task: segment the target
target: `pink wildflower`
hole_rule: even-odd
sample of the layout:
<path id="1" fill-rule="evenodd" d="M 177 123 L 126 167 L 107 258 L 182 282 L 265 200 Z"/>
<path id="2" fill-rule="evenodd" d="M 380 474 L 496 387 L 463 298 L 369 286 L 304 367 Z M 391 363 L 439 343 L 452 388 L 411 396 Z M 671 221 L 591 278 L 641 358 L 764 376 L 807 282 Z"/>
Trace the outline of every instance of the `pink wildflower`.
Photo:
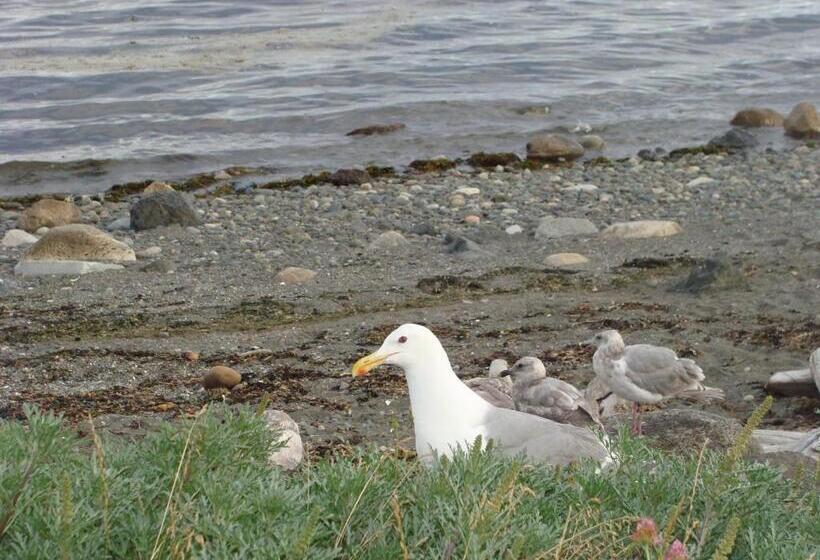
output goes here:
<path id="1" fill-rule="evenodd" d="M 685 546 L 676 538 L 672 543 L 664 556 L 664 560 L 687 560 L 687 555 Z"/>
<path id="2" fill-rule="evenodd" d="M 661 543 L 661 539 L 657 531 L 656 525 L 653 519 L 649 518 L 640 518 L 637 523 L 636 528 L 632 536 L 633 541 L 641 545 L 658 545 Z"/>

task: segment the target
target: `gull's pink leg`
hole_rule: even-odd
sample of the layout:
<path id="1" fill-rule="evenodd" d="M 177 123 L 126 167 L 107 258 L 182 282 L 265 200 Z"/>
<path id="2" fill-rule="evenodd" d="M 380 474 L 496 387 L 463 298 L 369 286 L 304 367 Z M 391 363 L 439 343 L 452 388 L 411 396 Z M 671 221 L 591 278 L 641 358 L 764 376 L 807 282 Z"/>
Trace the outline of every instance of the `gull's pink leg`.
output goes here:
<path id="1" fill-rule="evenodd" d="M 632 436 L 639 436 L 641 431 L 639 422 L 638 417 L 638 406 L 637 402 L 633 402 L 632 409 Z"/>

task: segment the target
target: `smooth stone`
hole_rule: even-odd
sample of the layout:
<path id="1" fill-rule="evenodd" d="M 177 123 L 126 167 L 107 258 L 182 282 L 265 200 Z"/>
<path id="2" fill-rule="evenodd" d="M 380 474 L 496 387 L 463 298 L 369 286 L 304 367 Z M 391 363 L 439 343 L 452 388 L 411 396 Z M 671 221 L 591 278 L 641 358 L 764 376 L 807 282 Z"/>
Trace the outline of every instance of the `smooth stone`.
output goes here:
<path id="1" fill-rule="evenodd" d="M 725 452 L 735 444 L 744 427 L 736 419 L 690 408 L 686 409 L 668 409 L 641 413 L 640 417 L 644 439 L 650 446 L 681 455 L 697 456 L 706 441 L 709 449 L 720 452 Z M 621 426 L 631 422 L 631 414 L 617 414 L 604 421 L 608 432 L 613 433 Z M 752 455 L 760 451 L 760 446 L 753 440 L 746 454 Z"/>
<path id="2" fill-rule="evenodd" d="M 602 151 L 606 146 L 605 141 L 599 136 L 590 134 L 579 137 L 579 143 L 583 146 L 585 150 L 596 151 Z"/>
<path id="3" fill-rule="evenodd" d="M 509 368 L 508 362 L 504 359 L 496 358 L 490 364 L 488 370 L 489 377 L 499 377 L 501 373 Z"/>
<path id="4" fill-rule="evenodd" d="M 745 277 L 740 270 L 724 257 L 717 257 L 706 260 L 693 266 L 688 276 L 683 280 L 673 286 L 670 291 L 684 292 L 698 294 L 708 290 L 747 289 L 748 285 Z"/>
<path id="5" fill-rule="evenodd" d="M 466 196 L 475 196 L 480 194 L 480 188 L 464 186 L 457 189 L 453 192 Z"/>
<path id="6" fill-rule="evenodd" d="M 336 186 L 355 185 L 360 185 L 371 180 L 371 176 L 366 171 L 358 169 L 339 169 L 329 176 L 330 183 Z"/>
<path id="7" fill-rule="evenodd" d="M 820 134 L 820 118 L 813 104 L 806 101 L 797 104 L 785 119 L 783 124 L 786 134 L 792 137 L 799 138 L 817 138 Z"/>
<path id="8" fill-rule="evenodd" d="M 167 192 L 176 190 L 172 186 L 164 182 L 154 181 L 144 188 L 142 195 L 150 195 L 162 192 Z"/>
<path id="9" fill-rule="evenodd" d="M 816 384 L 811 369 L 782 371 L 772 374 L 765 386 L 765 390 L 770 394 L 784 396 L 801 396 L 817 398 L 820 393 L 820 387 Z"/>
<path id="10" fill-rule="evenodd" d="M 716 182 L 712 177 L 701 176 L 688 182 L 686 187 L 692 188 L 711 184 Z"/>
<path id="11" fill-rule="evenodd" d="M 711 147 L 728 150 L 735 150 L 749 148 L 756 146 L 758 142 L 757 138 L 751 133 L 742 129 L 732 129 L 722 135 L 712 138 L 707 145 Z"/>
<path id="12" fill-rule="evenodd" d="M 370 243 L 370 248 L 379 250 L 386 249 L 392 249 L 409 244 L 407 240 L 399 231 L 390 230 L 382 233 Z"/>
<path id="13" fill-rule="evenodd" d="M 130 210 L 130 219 L 132 228 L 137 231 L 172 225 L 191 226 L 199 225 L 201 221 L 197 212 L 187 197 L 176 191 L 169 191 L 165 192 L 158 192 L 150 196 L 142 198 L 133 204 Z"/>
<path id="14" fill-rule="evenodd" d="M 186 351 L 182 354 L 185 360 L 190 362 L 194 362 L 198 361 L 200 357 L 200 353 L 195 351 Z"/>
<path id="15" fill-rule="evenodd" d="M 139 258 L 150 258 L 155 257 L 161 254 L 162 248 L 158 246 L 152 246 L 147 248 L 140 251 L 136 252 L 136 256 Z"/>
<path id="16" fill-rule="evenodd" d="M 34 232 L 37 236 L 41 237 L 47 233 L 50 229 L 49 227 L 43 226 L 39 228 Z"/>
<path id="17" fill-rule="evenodd" d="M 539 239 L 549 239 L 574 236 L 586 236 L 598 234 L 598 228 L 589 220 L 585 218 L 559 217 L 546 216 L 540 219 L 539 223 L 534 236 Z"/>
<path id="18" fill-rule="evenodd" d="M 466 200 L 464 195 L 456 193 L 449 198 L 449 202 L 450 206 L 455 207 L 461 207 L 466 204 Z"/>
<path id="19" fill-rule="evenodd" d="M 544 264 L 550 267 L 560 268 L 581 265 L 589 262 L 589 259 L 582 255 L 577 253 L 558 253 L 547 256 L 544 260 Z"/>
<path id="20" fill-rule="evenodd" d="M 71 224 L 52 228 L 24 254 L 22 261 L 51 261 L 55 260 L 84 261 L 131 262 L 137 260 L 134 252 L 130 247 L 92 226 L 84 224 Z"/>
<path id="21" fill-rule="evenodd" d="M 227 171 L 223 170 L 222 170 L 215 172 L 213 176 L 215 180 L 223 181 L 232 179 L 232 175 L 230 175 Z"/>
<path id="22" fill-rule="evenodd" d="M 298 425 L 290 416 L 279 410 L 273 410 L 267 409 L 263 414 L 267 429 L 276 436 L 268 456 L 268 464 L 272 467 L 278 467 L 286 471 L 294 470 L 300 465 L 304 456 L 304 449 Z"/>
<path id="23" fill-rule="evenodd" d="M 576 184 L 562 189 L 563 192 L 582 192 L 591 193 L 597 191 L 598 189 L 597 185 L 586 183 L 581 184 Z"/>
<path id="24" fill-rule="evenodd" d="M 58 260 L 53 260 L 49 261 L 22 261 L 17 264 L 14 269 L 15 274 L 26 277 L 47 276 L 55 275 L 58 276 L 67 275 L 74 276 L 106 271 L 113 270 L 124 270 L 123 266 L 118 264 L 86 261 Z"/>
<path id="25" fill-rule="evenodd" d="M 312 270 L 298 267 L 287 267 L 275 275 L 275 282 L 288 285 L 296 285 L 305 283 L 315 278 L 317 272 Z"/>
<path id="26" fill-rule="evenodd" d="M 759 107 L 750 107 L 737 112 L 730 123 L 735 126 L 746 127 L 778 127 L 783 125 L 784 119 L 783 115 L 776 111 L 771 109 Z"/>
<path id="27" fill-rule="evenodd" d="M 80 222 L 82 218 L 80 210 L 73 203 L 62 200 L 48 199 L 43 199 L 36 202 L 30 207 L 23 211 L 18 218 L 18 227 L 30 233 L 35 232 L 41 227 L 55 227 Z"/>
<path id="28" fill-rule="evenodd" d="M 601 237 L 606 238 L 639 239 L 643 238 L 664 237 L 680 234 L 684 231 L 679 224 L 673 221 L 653 220 L 640 220 L 642 221 L 623 222 L 610 225 L 601 232 Z"/>
<path id="29" fill-rule="evenodd" d="M 509 235 L 515 235 L 520 234 L 523 232 L 523 228 L 519 225 L 518 224 L 514 224 L 509 226 L 505 229 L 505 232 Z"/>
<path id="30" fill-rule="evenodd" d="M 543 161 L 574 160 L 584 155 L 584 148 L 581 144 L 570 138 L 555 134 L 547 134 L 534 137 L 526 146 L 528 159 Z"/>
<path id="31" fill-rule="evenodd" d="M 469 225 L 476 225 L 480 223 L 480 217 L 477 215 L 468 215 L 464 217 L 464 222 Z"/>
<path id="32" fill-rule="evenodd" d="M 118 231 L 129 230 L 131 227 L 131 223 L 130 216 L 126 216 L 117 219 L 109 223 L 106 227 L 109 231 Z"/>
<path id="33" fill-rule="evenodd" d="M 362 136 L 381 135 L 386 134 L 404 129 L 406 125 L 402 123 L 392 123 L 388 124 L 384 124 L 370 125 L 352 130 L 345 135 L 347 136 Z"/>
<path id="34" fill-rule="evenodd" d="M 241 376 L 235 369 L 225 366 L 214 366 L 203 376 L 201 381 L 202 385 L 205 389 L 210 389 L 225 388 L 230 389 L 241 382 Z"/>
<path id="35" fill-rule="evenodd" d="M 2 245 L 9 248 L 34 244 L 38 241 L 38 238 L 31 234 L 21 229 L 11 229 L 6 232 L 2 240 Z"/>

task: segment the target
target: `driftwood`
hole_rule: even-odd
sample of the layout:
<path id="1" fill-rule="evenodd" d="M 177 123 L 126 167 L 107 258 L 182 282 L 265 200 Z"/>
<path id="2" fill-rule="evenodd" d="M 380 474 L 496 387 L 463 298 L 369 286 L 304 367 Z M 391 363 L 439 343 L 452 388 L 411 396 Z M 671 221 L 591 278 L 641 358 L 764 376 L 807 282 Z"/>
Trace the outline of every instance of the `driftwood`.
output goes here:
<path id="1" fill-rule="evenodd" d="M 760 445 L 764 454 L 786 452 L 799 453 L 815 460 L 820 459 L 820 427 L 809 432 L 803 432 L 779 430 L 767 430 L 759 429 L 754 431 L 754 437 Z"/>

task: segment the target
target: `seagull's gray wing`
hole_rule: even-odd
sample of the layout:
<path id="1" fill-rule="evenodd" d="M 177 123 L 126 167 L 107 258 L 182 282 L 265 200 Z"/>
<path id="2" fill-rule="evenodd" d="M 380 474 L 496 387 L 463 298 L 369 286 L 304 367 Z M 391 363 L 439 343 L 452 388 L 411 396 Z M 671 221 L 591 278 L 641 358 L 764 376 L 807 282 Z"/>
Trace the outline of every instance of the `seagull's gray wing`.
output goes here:
<path id="1" fill-rule="evenodd" d="M 645 390 L 664 396 L 670 396 L 680 392 L 701 387 L 700 382 L 703 378 L 703 374 L 699 367 L 692 361 L 679 359 L 672 349 L 644 344 L 626 346 L 624 354 L 624 358 L 626 365 L 626 375 L 631 382 Z"/>
<path id="2" fill-rule="evenodd" d="M 508 394 L 499 388 L 499 383 L 494 383 L 502 380 L 498 378 L 476 378 L 468 380 L 467 384 L 472 390 L 486 401 L 497 407 L 511 409 L 515 408 L 513 398 Z"/>
<path id="3" fill-rule="evenodd" d="M 584 425 L 598 418 L 596 407 L 590 406 L 582 393 L 571 384 L 555 378 L 545 378 L 519 387 L 514 386 L 514 399 L 517 410 L 550 419 L 562 423 L 569 423 L 577 425 Z"/>
<path id="4" fill-rule="evenodd" d="M 587 429 L 565 424 L 560 424 L 553 421 L 513 410 L 495 409 L 485 421 L 486 437 L 494 441 L 497 449 L 508 455 L 517 455 L 523 452 L 529 458 L 535 461 L 558 465 L 564 465 L 585 458 L 591 458 L 603 463 L 612 461 L 608 452 L 593 432 Z"/>
<path id="5" fill-rule="evenodd" d="M 500 392 L 508 396 L 510 396 L 512 392 L 512 380 L 508 377 L 478 377 L 464 380 L 464 383 L 473 390 L 480 388 L 491 387 L 495 390 Z"/>

